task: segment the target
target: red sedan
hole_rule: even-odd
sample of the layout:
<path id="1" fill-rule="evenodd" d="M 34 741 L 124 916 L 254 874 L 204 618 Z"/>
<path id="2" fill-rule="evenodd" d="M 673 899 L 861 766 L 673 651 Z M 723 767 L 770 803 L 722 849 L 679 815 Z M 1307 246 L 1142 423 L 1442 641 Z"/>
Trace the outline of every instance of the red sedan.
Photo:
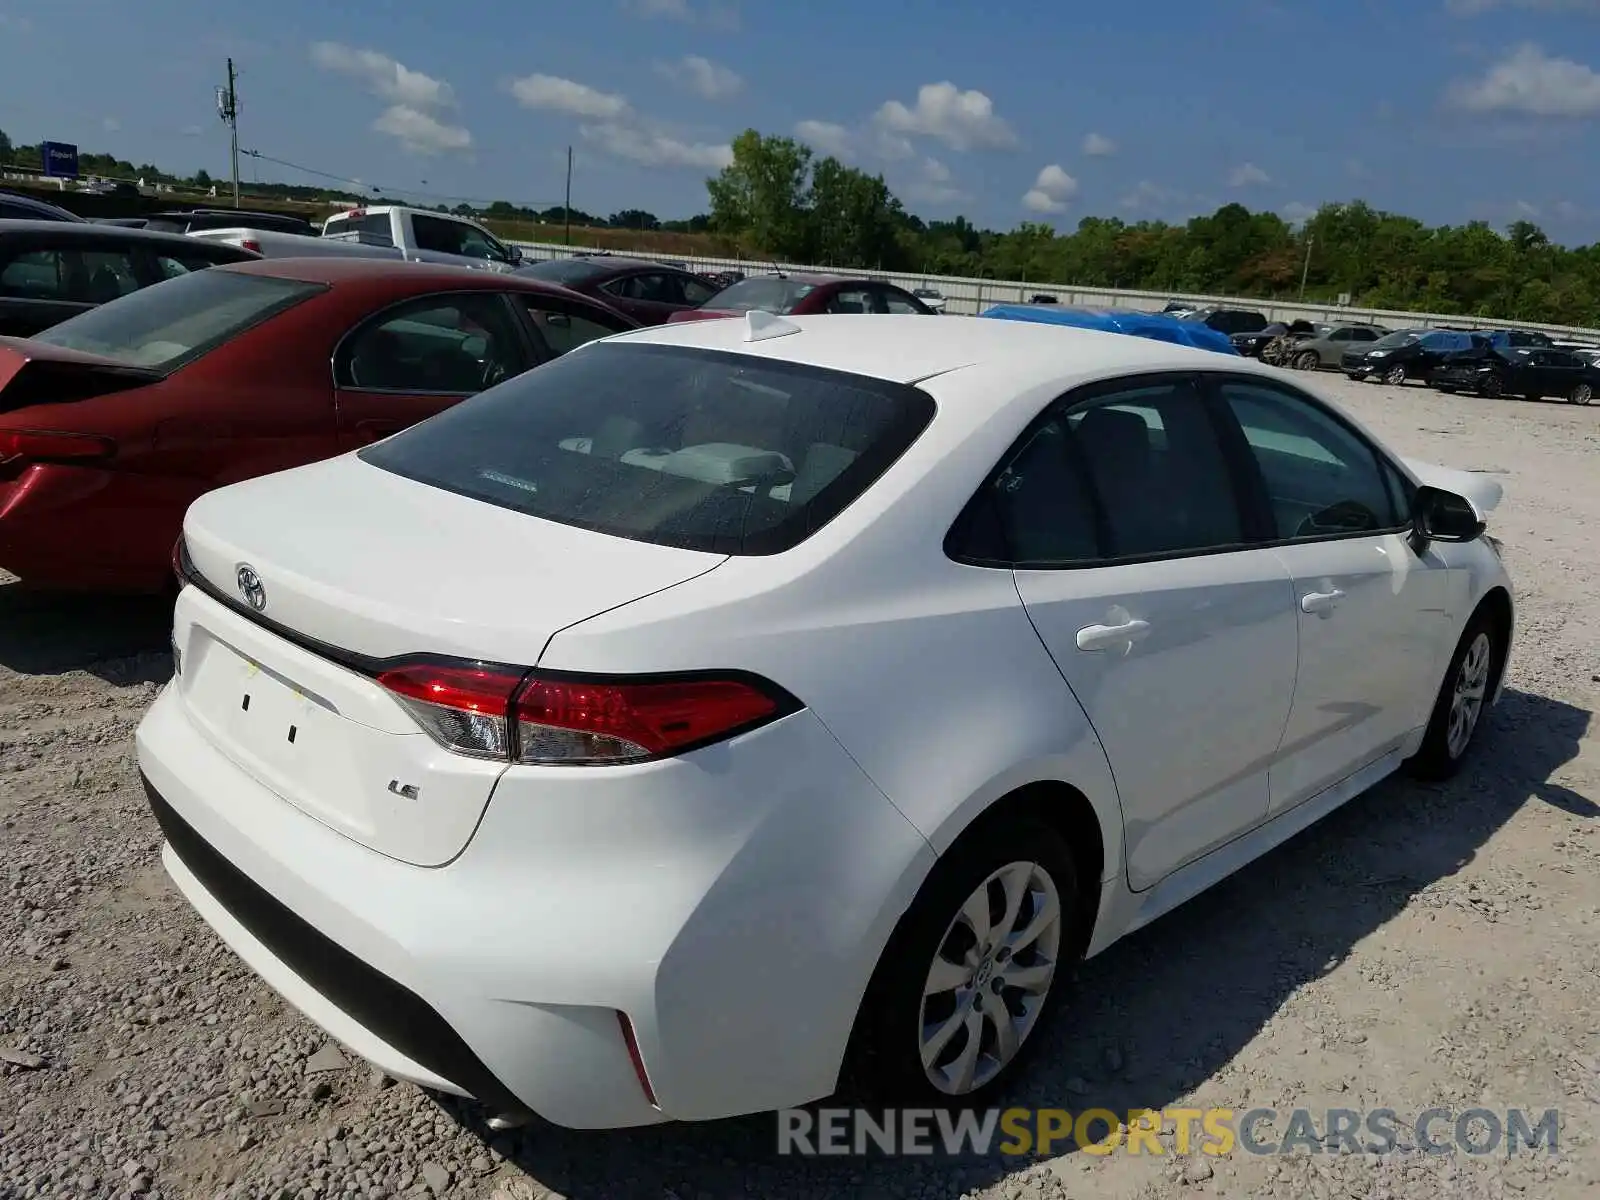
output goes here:
<path id="1" fill-rule="evenodd" d="M 668 318 L 670 322 L 740 316 L 754 309 L 784 315 L 831 313 L 895 313 L 936 315 L 935 310 L 907 291 L 886 282 L 833 275 L 775 273 L 742 279 L 710 298 L 702 307 L 675 312 Z"/>
<path id="2" fill-rule="evenodd" d="M 372 259 L 330 257 L 219 266 L 173 279 L 103 305 L 30 339 L 0 338 L 0 566 L 28 583 L 50 588 L 154 591 L 167 586 L 172 547 L 189 503 L 212 488 L 340 454 L 393 433 L 583 343 L 638 326 L 630 317 L 564 289 L 507 274 Z"/>

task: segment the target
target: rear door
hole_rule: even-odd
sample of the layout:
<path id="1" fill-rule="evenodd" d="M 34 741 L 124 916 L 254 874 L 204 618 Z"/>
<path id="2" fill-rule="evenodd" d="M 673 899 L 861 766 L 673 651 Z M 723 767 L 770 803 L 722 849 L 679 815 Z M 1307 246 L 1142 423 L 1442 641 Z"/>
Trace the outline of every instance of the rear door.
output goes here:
<path id="1" fill-rule="evenodd" d="M 537 360 L 525 327 L 503 293 L 477 290 L 417 296 L 366 318 L 346 335 L 333 356 L 340 449 L 350 449 L 378 441 L 527 369 Z"/>
<path id="2" fill-rule="evenodd" d="M 1149 888 L 1176 869 L 1266 820 L 1270 776 L 1294 692 L 1298 635 L 1290 574 L 1272 549 L 1252 547 L 1234 477 L 1193 378 L 1152 374 L 1101 384 L 1068 394 L 1010 457 L 992 483 L 1019 592 L 1039 636 L 1092 723 L 1113 770 L 1126 823 L 1128 879 L 1135 890 Z"/>
<path id="3" fill-rule="evenodd" d="M 1535 368 L 1534 373 L 1539 396 L 1567 396 L 1577 384 L 1584 381 L 1581 361 L 1569 351 L 1553 349 L 1534 349 Z"/>
<path id="4" fill-rule="evenodd" d="M 605 296 L 616 300 L 619 307 L 644 325 L 664 324 L 675 313 L 695 306 L 686 300 L 682 286 L 674 272 L 641 272 L 621 277 L 602 286 L 600 290 Z"/>

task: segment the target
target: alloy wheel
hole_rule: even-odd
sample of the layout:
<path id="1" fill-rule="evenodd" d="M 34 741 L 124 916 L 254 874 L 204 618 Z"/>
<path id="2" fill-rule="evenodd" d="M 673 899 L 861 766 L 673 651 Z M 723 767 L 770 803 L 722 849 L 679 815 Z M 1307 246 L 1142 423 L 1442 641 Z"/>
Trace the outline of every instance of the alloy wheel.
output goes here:
<path id="1" fill-rule="evenodd" d="M 1573 389 L 1569 399 L 1575 404 L 1586 405 L 1591 402 L 1593 395 L 1593 389 L 1589 383 L 1579 383 Z"/>
<path id="2" fill-rule="evenodd" d="M 1385 383 L 1394 386 L 1403 386 L 1406 381 L 1406 372 L 1404 366 L 1396 365 L 1389 368 L 1383 377 Z"/>
<path id="3" fill-rule="evenodd" d="M 920 1009 L 920 1056 L 928 1081 L 944 1095 L 964 1096 L 986 1086 L 1012 1062 L 1040 1016 L 1055 978 L 1061 945 L 1063 922 L 1061 899 L 1052 875 L 1039 862 L 1015 861 L 997 869 L 970 895 L 948 927 L 926 975 Z"/>
<path id="4" fill-rule="evenodd" d="M 1452 759 L 1459 758 L 1465 751 L 1471 739 L 1483 707 L 1490 670 L 1491 648 L 1488 632 L 1479 632 L 1462 658 L 1452 693 L 1446 746 Z"/>

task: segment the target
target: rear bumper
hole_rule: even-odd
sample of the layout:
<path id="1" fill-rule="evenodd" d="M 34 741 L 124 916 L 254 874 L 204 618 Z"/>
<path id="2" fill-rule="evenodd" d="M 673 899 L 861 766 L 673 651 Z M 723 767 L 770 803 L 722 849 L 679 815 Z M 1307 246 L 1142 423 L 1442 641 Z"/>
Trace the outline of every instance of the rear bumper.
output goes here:
<path id="1" fill-rule="evenodd" d="M 279 799 L 223 756 L 191 721 L 175 688 L 168 686 L 139 726 L 138 759 L 169 844 L 163 854 L 174 881 L 218 934 L 284 997 L 352 1050 L 401 1079 L 477 1098 L 495 1109 L 525 1108 L 556 1124 L 576 1128 L 610 1128 L 730 1116 L 805 1103 L 833 1091 L 862 992 L 890 931 L 932 862 L 932 851 L 808 711 L 675 762 L 588 771 L 521 768 L 506 772 L 468 849 L 446 867 L 420 869 L 372 852 Z M 650 1103 L 631 1057 L 617 1014 L 627 1014 L 657 1104 Z"/>

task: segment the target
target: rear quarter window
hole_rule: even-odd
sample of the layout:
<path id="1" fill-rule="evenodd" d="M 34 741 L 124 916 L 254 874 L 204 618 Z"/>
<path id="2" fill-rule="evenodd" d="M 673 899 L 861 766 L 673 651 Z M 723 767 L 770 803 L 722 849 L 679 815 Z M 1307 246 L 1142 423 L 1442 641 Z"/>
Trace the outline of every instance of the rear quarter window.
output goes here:
<path id="1" fill-rule="evenodd" d="M 595 343 L 522 375 L 359 453 L 367 463 L 424 484 L 540 518 L 639 541 L 729 555 L 772 555 L 796 546 L 858 499 L 924 430 L 935 413 L 933 399 L 919 389 L 876 379 L 725 352 L 627 343 Z"/>

